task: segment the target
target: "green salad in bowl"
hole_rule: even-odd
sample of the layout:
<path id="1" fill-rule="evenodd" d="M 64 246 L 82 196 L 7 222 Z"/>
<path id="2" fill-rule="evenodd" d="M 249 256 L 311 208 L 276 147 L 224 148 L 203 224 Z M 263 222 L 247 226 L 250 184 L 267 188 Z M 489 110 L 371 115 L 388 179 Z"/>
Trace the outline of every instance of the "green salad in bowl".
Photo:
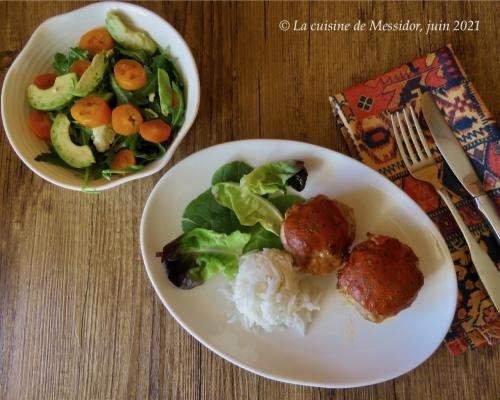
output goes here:
<path id="1" fill-rule="evenodd" d="M 70 170 L 81 177 L 83 189 L 91 180 L 103 178 L 110 180 L 115 176 L 123 176 L 140 170 L 153 161 L 161 158 L 184 122 L 185 108 L 184 82 L 171 57 L 145 32 L 133 29 L 127 25 L 117 13 L 111 10 L 106 13 L 105 27 L 93 29 L 82 35 L 77 46 L 71 48 L 65 53 L 55 53 L 52 65 L 55 71 L 38 75 L 27 89 L 27 100 L 31 110 L 27 123 L 35 136 L 48 142 L 48 151 L 39 154 L 35 159 L 39 162 L 51 163 Z"/>

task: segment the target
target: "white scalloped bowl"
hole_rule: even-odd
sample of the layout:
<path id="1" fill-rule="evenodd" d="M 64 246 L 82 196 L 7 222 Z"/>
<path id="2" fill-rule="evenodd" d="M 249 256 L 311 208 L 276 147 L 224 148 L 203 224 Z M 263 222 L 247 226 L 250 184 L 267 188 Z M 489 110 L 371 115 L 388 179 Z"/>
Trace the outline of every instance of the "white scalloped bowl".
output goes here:
<path id="1" fill-rule="evenodd" d="M 52 70 L 51 66 L 53 57 L 56 52 L 66 52 L 77 44 L 82 34 L 95 27 L 104 26 L 105 16 L 108 11 L 116 10 L 127 17 L 136 27 L 148 32 L 159 45 L 168 49 L 174 58 L 185 83 L 186 103 L 185 121 L 163 157 L 149 164 L 142 170 L 126 176 L 114 178 L 110 181 L 103 179 L 90 181 L 87 189 L 100 191 L 112 188 L 129 181 L 142 178 L 157 172 L 167 164 L 192 125 L 198 112 L 200 97 L 200 87 L 198 71 L 190 49 L 179 33 L 166 21 L 154 13 L 139 6 L 117 2 L 100 2 L 50 18 L 41 24 L 35 31 L 8 71 L 3 84 L 1 99 L 1 110 L 4 127 L 8 138 L 15 152 L 30 169 L 45 180 L 64 188 L 75 190 L 82 190 L 82 179 L 68 170 L 51 164 L 34 161 L 37 155 L 48 150 L 46 143 L 36 137 L 30 130 L 27 123 L 30 110 L 26 100 L 26 90 L 36 75 Z"/>

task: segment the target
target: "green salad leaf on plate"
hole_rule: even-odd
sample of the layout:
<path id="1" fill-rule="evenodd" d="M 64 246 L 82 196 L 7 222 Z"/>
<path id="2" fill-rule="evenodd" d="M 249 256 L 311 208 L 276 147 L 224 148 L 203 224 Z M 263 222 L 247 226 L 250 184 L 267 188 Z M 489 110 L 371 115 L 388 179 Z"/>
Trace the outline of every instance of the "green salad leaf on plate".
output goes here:
<path id="1" fill-rule="evenodd" d="M 281 225 L 283 221 L 283 215 L 270 201 L 265 198 L 243 189 L 239 184 L 228 182 L 222 182 L 212 186 L 212 193 L 218 203 L 232 210 L 236 215 L 240 223 L 245 226 L 253 226 L 259 223 L 267 230 L 279 236 Z"/>
<path id="2" fill-rule="evenodd" d="M 212 185 L 223 182 L 234 182 L 238 183 L 244 176 L 250 173 L 254 170 L 250 165 L 242 161 L 233 161 L 222 166 L 217 169 L 213 175 L 212 180 Z"/>
<path id="3" fill-rule="evenodd" d="M 266 248 L 283 248 L 279 234 L 284 215 L 289 207 L 305 201 L 302 197 L 294 194 L 280 194 L 287 188 L 280 183 L 280 189 L 271 195 L 256 195 L 242 184 L 246 177 L 256 169 L 242 161 L 233 161 L 222 166 L 215 171 L 212 178 L 212 187 L 191 201 L 184 210 L 181 222 L 183 235 L 165 246 L 162 253 L 162 260 L 167 269 L 169 278 L 175 286 L 186 289 L 192 288 L 204 282 L 217 272 L 222 272 L 229 280 L 238 272 L 238 257 L 245 253 Z M 263 187 L 271 182 L 274 173 L 261 174 L 262 182 L 255 175 L 251 180 L 256 186 Z M 302 169 L 295 168 L 295 173 L 307 178 L 307 172 L 302 164 Z M 284 165 L 298 165 L 296 161 L 284 162 Z M 273 163 L 271 168 L 275 171 L 281 167 Z M 284 180 L 286 186 L 290 184 L 290 176 Z"/>
<path id="4" fill-rule="evenodd" d="M 243 188 L 247 189 L 256 194 L 261 195 L 280 193 L 286 193 L 287 186 L 291 186 L 299 192 L 304 188 L 307 177 L 307 170 L 305 169 L 303 161 L 289 160 L 269 163 L 261 166 L 255 169 L 243 177 L 240 183 Z"/>
<path id="5" fill-rule="evenodd" d="M 228 235 L 200 228 L 196 228 L 166 245 L 163 250 L 162 259 L 166 266 L 169 279 L 176 286 L 185 289 L 193 288 L 203 283 L 216 273 L 221 272 L 229 279 L 233 279 L 238 271 L 239 259 L 246 245 L 250 239 L 250 235 L 236 231 Z"/>

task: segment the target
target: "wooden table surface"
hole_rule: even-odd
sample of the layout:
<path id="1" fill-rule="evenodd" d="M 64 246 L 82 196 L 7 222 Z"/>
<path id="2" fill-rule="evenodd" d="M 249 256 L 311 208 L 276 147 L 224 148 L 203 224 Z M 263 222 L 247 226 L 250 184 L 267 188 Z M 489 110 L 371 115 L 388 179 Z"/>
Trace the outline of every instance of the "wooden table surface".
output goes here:
<path id="1" fill-rule="evenodd" d="M 264 379 L 232 365 L 199 344 L 174 321 L 155 294 L 143 267 L 139 244 L 139 220 L 148 195 L 164 171 L 188 155 L 213 144 L 248 138 L 286 138 L 310 142 L 344 152 L 348 151 L 330 113 L 327 96 L 448 43 L 452 43 L 466 70 L 496 117 L 500 119 L 500 29 L 498 25 L 500 3 L 237 3 L 171 3 L 149 2 L 142 5 L 160 14 L 178 29 L 191 48 L 200 71 L 202 98 L 197 120 L 171 162 L 161 173 L 94 196 L 60 189 L 33 174 L 14 153 L 2 131 L 0 147 L 0 399 L 266 399 L 497 399 L 500 392 L 500 352 L 489 345 L 453 358 L 442 345 L 430 359 L 407 375 L 379 385 L 349 390 L 331 390 L 290 385 Z M 0 2 L 0 76 L 2 80 L 13 58 L 26 43 L 34 29 L 48 17 L 86 5 L 82 2 Z M 354 22 L 372 18 L 393 21 L 409 18 L 425 24 L 429 19 L 448 21 L 465 18 L 480 21 L 480 32 L 391 33 L 375 32 L 284 32 L 279 29 L 280 20 L 313 22 L 336 21 Z"/>

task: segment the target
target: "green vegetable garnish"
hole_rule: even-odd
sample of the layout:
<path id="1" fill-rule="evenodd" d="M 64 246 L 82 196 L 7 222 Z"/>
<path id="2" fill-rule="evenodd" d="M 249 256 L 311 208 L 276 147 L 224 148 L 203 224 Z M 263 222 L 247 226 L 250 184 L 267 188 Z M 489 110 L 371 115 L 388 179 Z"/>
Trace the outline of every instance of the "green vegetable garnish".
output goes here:
<path id="1" fill-rule="evenodd" d="M 192 288 L 201 284 L 218 272 L 223 272 L 226 277 L 230 279 L 234 278 L 238 270 L 239 256 L 243 255 L 243 250 L 250 239 L 250 235 L 236 231 L 229 235 L 217 233 L 210 230 L 197 228 L 183 235 L 165 246 L 162 253 L 162 261 L 166 266 L 169 278 L 174 285 L 186 289 Z"/>
<path id="2" fill-rule="evenodd" d="M 161 68 L 158 68 L 158 88 L 160 103 L 160 108 L 162 113 L 165 117 L 169 115 L 172 111 L 172 89 L 168 75 L 166 71 Z"/>
<path id="3" fill-rule="evenodd" d="M 231 183 L 219 183 L 212 186 L 212 193 L 218 203 L 232 210 L 236 215 L 240 223 L 245 226 L 252 226 L 259 223 L 267 230 L 278 236 L 280 235 L 280 228 L 283 221 L 283 217 L 280 211 L 268 200 L 249 191 L 243 190 L 239 184 Z"/>
<path id="4" fill-rule="evenodd" d="M 53 64 L 52 63 L 53 68 L 61 74 L 65 74 L 68 73 L 70 68 L 76 60 L 89 60 L 89 56 L 87 50 L 82 49 L 78 47 L 70 48 L 67 55 L 60 53 L 55 53 Z"/>
<path id="5" fill-rule="evenodd" d="M 256 194 L 263 195 L 279 192 L 285 193 L 288 185 L 292 186 L 299 191 L 303 189 L 303 185 L 299 187 L 294 186 L 295 181 L 305 170 L 303 161 L 289 160 L 291 161 L 282 161 L 269 163 L 261 166 L 255 169 L 241 179 L 241 186 L 251 191 Z"/>

